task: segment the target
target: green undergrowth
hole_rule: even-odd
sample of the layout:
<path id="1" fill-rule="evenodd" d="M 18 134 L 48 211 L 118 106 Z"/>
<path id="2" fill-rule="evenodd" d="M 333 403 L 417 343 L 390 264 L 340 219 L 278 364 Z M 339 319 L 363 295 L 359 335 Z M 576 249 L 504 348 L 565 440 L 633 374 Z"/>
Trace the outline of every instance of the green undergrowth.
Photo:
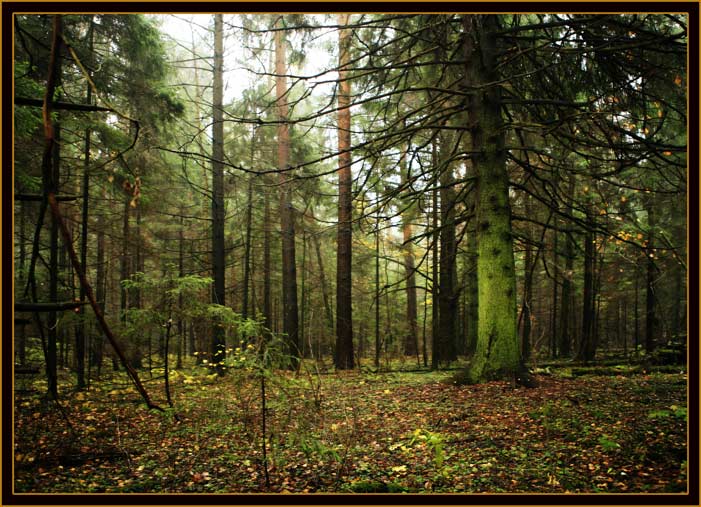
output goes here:
<path id="1" fill-rule="evenodd" d="M 354 494 L 386 492 L 406 494 L 506 492 L 510 493 L 677 492 L 686 490 L 686 375 L 678 373 L 567 376 L 540 374 L 536 389 L 516 389 L 507 381 L 470 386 L 451 385 L 452 372 L 333 372 L 320 376 L 308 369 L 299 374 L 275 370 L 266 380 L 266 432 L 263 440 L 259 373 L 243 368 L 219 377 L 198 366 L 175 372 L 171 379 L 174 408 L 162 413 L 146 409 L 131 385 L 118 373 L 91 383 L 88 391 L 73 392 L 66 372 L 62 373 L 62 397 L 66 418 L 42 396 L 46 383 L 36 378 L 15 395 L 15 491 L 51 493 L 144 492 L 172 493 L 177 492 L 228 493 L 252 492 L 295 493 L 332 492 Z M 163 378 L 145 376 L 146 386 L 156 401 L 164 405 Z"/>

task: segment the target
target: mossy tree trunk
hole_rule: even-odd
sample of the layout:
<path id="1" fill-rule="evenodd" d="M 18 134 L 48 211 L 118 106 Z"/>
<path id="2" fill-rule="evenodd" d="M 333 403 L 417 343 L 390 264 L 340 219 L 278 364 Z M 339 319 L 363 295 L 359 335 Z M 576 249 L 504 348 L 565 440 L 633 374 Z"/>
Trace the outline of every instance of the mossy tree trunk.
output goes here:
<path id="1" fill-rule="evenodd" d="M 477 206 L 477 232 L 478 252 L 477 267 L 478 289 L 478 336 L 475 354 L 466 373 L 466 380 L 471 383 L 500 378 L 513 378 L 519 367 L 519 343 L 516 314 L 516 283 L 510 215 L 509 188 L 504 142 L 504 128 L 500 107 L 500 87 L 487 85 L 499 81 L 496 69 L 496 32 L 499 28 L 497 17 L 493 15 L 481 16 L 466 15 L 463 19 L 465 31 L 465 48 L 467 64 L 467 86 L 475 92 L 468 99 L 468 114 L 478 187 Z"/>

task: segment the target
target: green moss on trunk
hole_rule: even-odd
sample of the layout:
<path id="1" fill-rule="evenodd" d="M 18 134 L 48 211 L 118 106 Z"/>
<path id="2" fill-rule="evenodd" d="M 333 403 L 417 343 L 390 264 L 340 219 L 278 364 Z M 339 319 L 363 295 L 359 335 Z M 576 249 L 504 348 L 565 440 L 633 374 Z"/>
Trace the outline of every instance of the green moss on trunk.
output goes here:
<path id="1" fill-rule="evenodd" d="M 520 357 L 516 315 L 516 282 L 510 218 L 509 187 L 504 144 L 504 127 L 500 109 L 500 92 L 497 86 L 485 86 L 481 91 L 470 97 L 468 106 L 471 128 L 472 147 L 475 154 L 473 161 L 478 180 L 477 215 L 477 236 L 478 250 L 477 269 L 479 309 L 477 347 L 470 367 L 466 373 L 466 381 L 473 383 L 500 378 L 512 378 L 518 369 Z M 497 19 L 493 16 L 465 16 L 464 21 L 466 32 L 467 81 L 481 85 L 498 81 L 495 65 Z"/>

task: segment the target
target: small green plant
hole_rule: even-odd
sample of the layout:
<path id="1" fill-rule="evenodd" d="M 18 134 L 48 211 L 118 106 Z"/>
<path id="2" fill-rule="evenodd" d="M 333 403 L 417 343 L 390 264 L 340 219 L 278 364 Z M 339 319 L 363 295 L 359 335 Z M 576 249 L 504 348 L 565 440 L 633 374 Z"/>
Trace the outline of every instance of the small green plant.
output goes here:
<path id="1" fill-rule="evenodd" d="M 613 451 L 618 449 L 622 446 L 613 440 L 608 436 L 604 434 L 599 437 L 598 442 L 602 447 L 605 451 Z"/>
<path id="2" fill-rule="evenodd" d="M 686 407 L 680 407 L 676 405 L 671 405 L 667 411 L 667 409 L 653 410 L 648 413 L 647 417 L 651 419 L 662 419 L 671 417 L 675 417 L 683 419 L 686 421 L 688 417 Z"/>
<path id="3" fill-rule="evenodd" d="M 413 446 L 417 444 L 423 444 L 433 452 L 433 462 L 437 469 L 442 469 L 445 458 L 444 443 L 444 438 L 440 433 L 432 432 L 421 428 L 414 430 L 409 441 L 409 446 Z"/>

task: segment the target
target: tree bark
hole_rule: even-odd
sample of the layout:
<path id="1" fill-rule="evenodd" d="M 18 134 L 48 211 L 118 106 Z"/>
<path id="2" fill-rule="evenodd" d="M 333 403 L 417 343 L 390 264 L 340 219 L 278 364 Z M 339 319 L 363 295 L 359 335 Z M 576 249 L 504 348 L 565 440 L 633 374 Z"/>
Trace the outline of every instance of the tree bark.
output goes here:
<path id="1" fill-rule="evenodd" d="M 337 19 L 340 26 L 339 39 L 338 113 L 339 189 L 337 244 L 337 261 L 336 340 L 335 365 L 337 369 L 352 369 L 354 364 L 352 316 L 352 292 L 351 288 L 352 252 L 352 201 L 351 156 L 350 149 L 351 145 L 350 90 L 350 82 L 345 68 L 350 60 L 350 29 L 345 28 L 349 20 L 349 14 L 339 14 Z"/>
<path id="2" fill-rule="evenodd" d="M 283 31 L 279 30 L 275 32 L 275 52 L 276 92 L 278 116 L 278 160 L 280 192 L 280 213 L 282 244 L 282 280 L 283 332 L 287 341 L 288 352 L 291 358 L 291 366 L 296 369 L 299 359 L 299 332 L 296 269 L 294 212 L 291 200 L 291 192 L 286 171 L 289 169 L 289 138 L 287 84 L 285 75 L 286 71 L 285 40 Z M 277 23 L 280 28 L 282 17 Z"/>
<path id="3" fill-rule="evenodd" d="M 88 227 L 89 209 L 89 176 L 91 141 L 91 130 L 89 124 L 85 131 L 84 153 L 82 183 L 82 212 L 80 255 L 81 264 L 86 270 L 87 262 Z M 75 342 L 76 352 L 76 387 L 79 391 L 85 388 L 85 365 L 86 331 L 85 313 L 82 306 L 79 310 L 79 322 L 76 328 Z M 88 31 L 89 54 L 92 55 L 93 45 L 93 24 L 91 16 Z M 91 105 L 92 101 L 92 87 L 89 82 L 86 86 L 86 104 Z M 85 298 L 85 291 L 81 284 L 79 298 L 82 302 Z"/>
<path id="4" fill-rule="evenodd" d="M 377 211 L 375 237 L 375 357 L 374 364 L 377 371 L 380 367 L 381 346 L 380 327 L 380 260 L 380 209 L 378 205 Z"/>
<path id="5" fill-rule="evenodd" d="M 224 200 L 224 187 L 223 164 L 224 155 L 223 108 L 223 14 L 214 14 L 214 58 L 212 147 L 212 276 L 214 281 L 212 291 L 212 302 L 221 305 L 225 305 L 225 251 L 224 222 L 225 217 Z M 211 343 L 212 363 L 220 375 L 226 371 L 222 368 L 225 357 L 225 333 L 224 328 L 215 322 L 212 327 L 212 339 Z"/>
<path id="6" fill-rule="evenodd" d="M 440 356 L 439 351 L 440 344 L 439 333 L 439 241 L 440 234 L 438 227 L 439 204 L 438 195 L 438 178 L 436 177 L 432 190 L 432 209 L 431 216 L 432 242 L 433 246 L 432 253 L 432 268 L 431 287 L 432 309 L 432 342 L 431 369 L 434 370 L 438 369 Z M 438 161 L 436 143 L 435 138 L 432 143 L 432 167 L 437 171 Z"/>
<path id="7" fill-rule="evenodd" d="M 440 150 L 441 155 L 440 200 L 441 227 L 440 232 L 440 255 L 438 300 L 439 312 L 438 341 L 439 345 L 437 350 L 439 363 L 448 363 L 457 359 L 456 348 L 457 333 L 456 329 L 457 309 L 456 278 L 456 255 L 457 251 L 455 217 L 455 192 L 453 188 L 454 180 L 452 165 L 449 160 L 452 152 L 452 135 L 439 136 L 443 143 Z"/>
<path id="8" fill-rule="evenodd" d="M 655 349 L 655 337 L 657 330 L 656 304 L 655 289 L 656 268 L 655 259 L 655 238 L 656 216 L 652 195 L 646 201 L 646 208 L 648 220 L 648 234 L 647 243 L 645 251 L 646 259 L 646 280 L 645 284 L 646 292 L 646 313 L 645 336 L 645 350 L 648 355 Z"/>
<path id="9" fill-rule="evenodd" d="M 582 321 L 582 335 L 580 341 L 577 358 L 587 363 L 593 359 L 594 326 L 595 310 L 594 304 L 595 300 L 594 287 L 595 247 L 595 236 L 593 230 L 593 221 L 592 212 L 587 204 L 586 217 L 586 229 L 584 241 L 584 275 Z"/>
<path id="10" fill-rule="evenodd" d="M 406 316 L 408 328 L 404 338 L 403 349 L 404 356 L 418 356 L 417 292 L 416 287 L 415 265 L 412 238 L 413 205 L 407 203 L 407 207 L 404 212 L 402 218 L 404 266 L 405 270 L 407 303 L 406 310 Z M 401 155 L 400 164 L 400 168 L 402 184 L 405 184 L 410 178 L 409 169 L 406 163 L 406 151 Z"/>
<path id="11" fill-rule="evenodd" d="M 571 353 L 571 345 L 573 341 L 571 334 L 573 327 L 571 324 L 571 313 L 572 309 L 570 307 L 573 289 L 572 279 L 573 279 L 575 247 L 574 240 L 571 233 L 568 232 L 565 241 L 565 271 L 562 278 L 561 310 L 559 316 L 558 349 L 558 357 L 569 357 Z M 572 207 L 571 200 L 574 196 L 576 179 L 572 176 L 570 176 L 567 195 L 569 199 L 564 213 L 568 216 L 572 214 Z"/>
<path id="12" fill-rule="evenodd" d="M 509 183 L 507 171 L 503 120 L 501 114 L 501 87 L 489 84 L 500 81 L 496 66 L 496 36 L 499 26 L 497 15 L 474 16 L 464 15 L 467 85 L 480 87 L 468 100 L 468 116 L 471 129 L 473 159 L 478 183 L 477 214 L 477 231 L 478 253 L 477 267 L 479 308 L 478 323 L 478 340 L 475 354 L 466 376 L 466 381 L 473 383 L 498 378 L 513 378 L 518 370 L 520 357 L 516 313 L 516 279 L 510 216 Z"/>

